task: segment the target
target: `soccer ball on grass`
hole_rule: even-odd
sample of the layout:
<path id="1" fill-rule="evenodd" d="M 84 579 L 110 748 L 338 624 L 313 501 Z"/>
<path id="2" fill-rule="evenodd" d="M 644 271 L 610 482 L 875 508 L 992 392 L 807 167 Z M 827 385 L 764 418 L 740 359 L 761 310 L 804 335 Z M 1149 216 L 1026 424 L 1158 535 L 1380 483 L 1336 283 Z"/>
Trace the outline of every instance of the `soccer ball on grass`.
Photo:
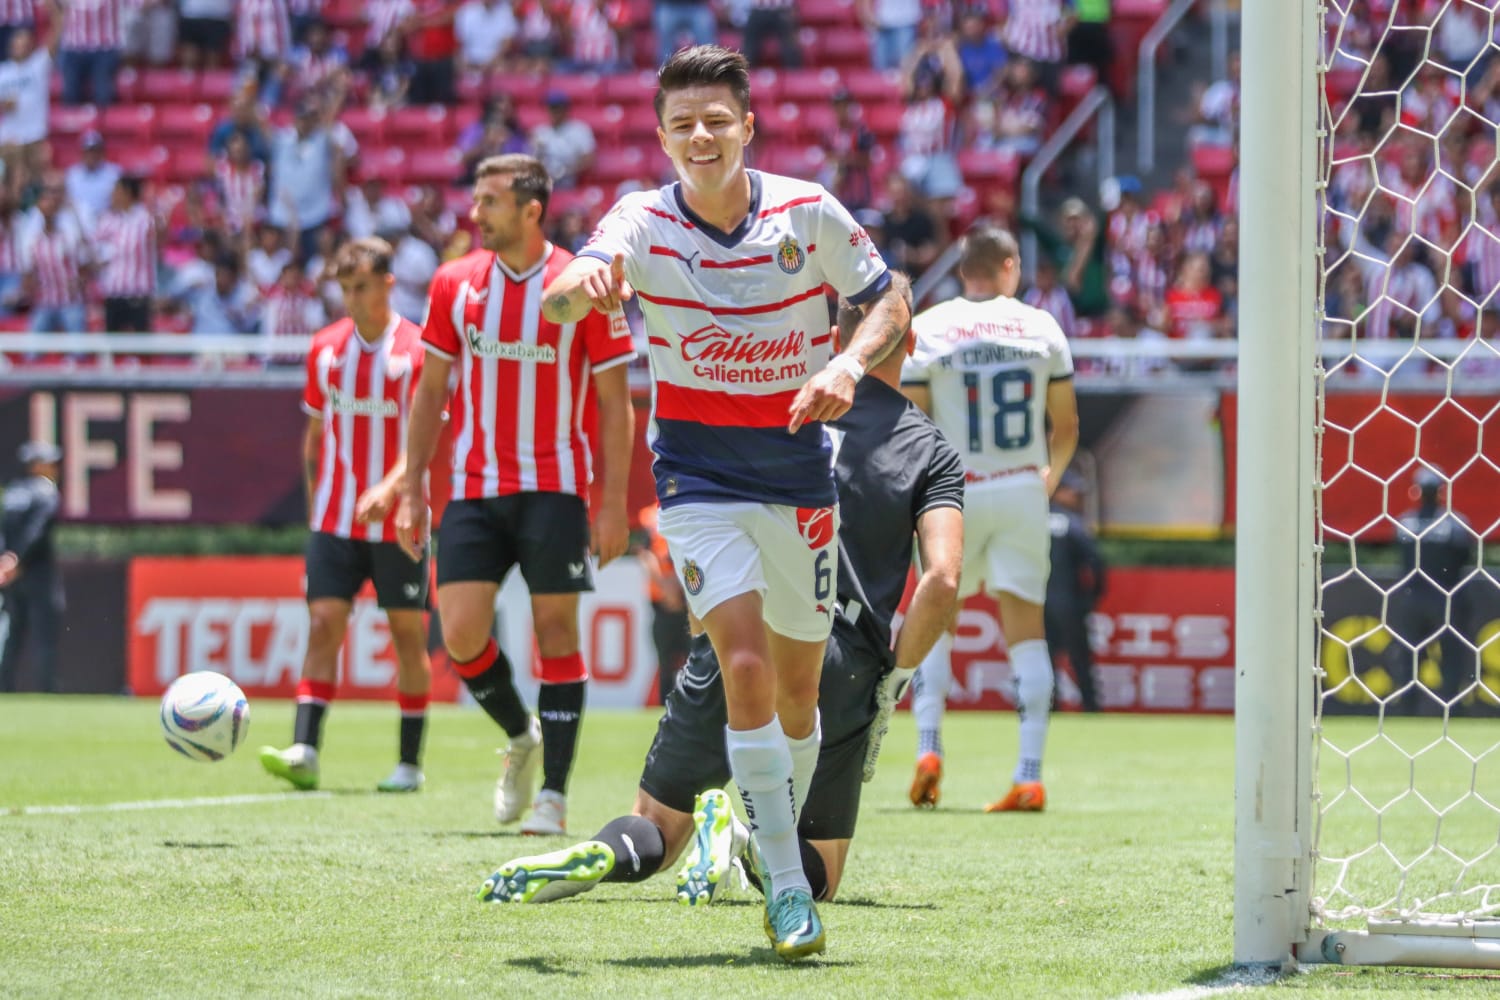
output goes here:
<path id="1" fill-rule="evenodd" d="M 249 706 L 243 691 L 228 677 L 214 671 L 197 671 L 179 677 L 168 687 L 161 701 L 160 720 L 166 743 L 184 756 L 199 762 L 216 762 L 230 755 L 247 735 L 249 721 Z"/>

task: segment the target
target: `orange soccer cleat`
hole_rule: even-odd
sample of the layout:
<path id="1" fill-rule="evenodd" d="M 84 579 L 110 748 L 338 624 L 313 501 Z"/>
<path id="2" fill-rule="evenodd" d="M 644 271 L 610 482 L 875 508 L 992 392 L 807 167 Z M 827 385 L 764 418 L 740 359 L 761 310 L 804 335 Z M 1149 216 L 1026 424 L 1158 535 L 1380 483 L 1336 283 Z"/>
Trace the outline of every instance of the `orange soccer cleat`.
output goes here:
<path id="1" fill-rule="evenodd" d="M 942 758 L 938 753 L 929 752 L 920 755 L 916 767 L 916 771 L 909 794 L 912 804 L 917 807 L 936 807 L 940 797 L 940 783 L 942 775 Z"/>
<path id="2" fill-rule="evenodd" d="M 989 813 L 1014 811 L 1029 812 L 1040 812 L 1045 809 L 1046 797 L 1044 786 L 1039 782 L 1016 783 L 1003 798 L 986 806 L 984 812 Z"/>

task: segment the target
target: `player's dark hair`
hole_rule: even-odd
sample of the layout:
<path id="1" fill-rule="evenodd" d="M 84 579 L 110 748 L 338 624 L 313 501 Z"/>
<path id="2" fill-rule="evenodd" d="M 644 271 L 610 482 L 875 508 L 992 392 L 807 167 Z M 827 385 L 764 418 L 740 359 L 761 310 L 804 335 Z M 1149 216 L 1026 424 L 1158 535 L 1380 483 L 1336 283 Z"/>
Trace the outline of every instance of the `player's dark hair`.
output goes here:
<path id="1" fill-rule="evenodd" d="M 708 44 L 682 49 L 673 54 L 658 70 L 658 89 L 653 102 L 658 119 L 662 123 L 667 93 L 698 86 L 727 85 L 742 114 L 749 110 L 750 98 L 749 64 L 742 53 L 716 45 Z"/>
<path id="2" fill-rule="evenodd" d="M 143 179 L 136 175 L 122 175 L 117 183 L 133 203 L 141 201 L 143 189 Z"/>
<path id="3" fill-rule="evenodd" d="M 854 305 L 846 298 L 839 297 L 836 318 L 840 342 L 843 346 L 847 347 L 865 314 L 861 307 Z M 908 315 L 915 313 L 913 293 L 910 278 L 903 272 L 891 269 L 892 287 L 907 305 Z M 875 358 L 870 367 L 872 368 L 881 363 L 892 353 L 905 350 L 905 336 L 890 344 L 885 352 Z"/>
<path id="4" fill-rule="evenodd" d="M 1001 270 L 1007 261 L 1019 259 L 1019 246 L 1014 236 L 1008 231 L 998 227 L 985 225 L 974 228 L 962 238 L 958 268 L 961 276 L 975 278 L 989 278 Z"/>
<path id="5" fill-rule="evenodd" d="M 518 206 L 523 207 L 530 201 L 536 201 L 541 207 L 540 221 L 545 218 L 553 182 L 544 165 L 535 156 L 518 153 L 509 153 L 489 157 L 479 162 L 475 173 L 476 181 L 491 176 L 510 176 L 512 189 Z"/>
<path id="6" fill-rule="evenodd" d="M 333 260 L 333 277 L 339 279 L 353 277 L 363 267 L 367 266 L 372 275 L 383 275 L 391 273 L 394 250 L 388 242 L 377 237 L 367 237 L 349 241 L 338 250 Z"/>

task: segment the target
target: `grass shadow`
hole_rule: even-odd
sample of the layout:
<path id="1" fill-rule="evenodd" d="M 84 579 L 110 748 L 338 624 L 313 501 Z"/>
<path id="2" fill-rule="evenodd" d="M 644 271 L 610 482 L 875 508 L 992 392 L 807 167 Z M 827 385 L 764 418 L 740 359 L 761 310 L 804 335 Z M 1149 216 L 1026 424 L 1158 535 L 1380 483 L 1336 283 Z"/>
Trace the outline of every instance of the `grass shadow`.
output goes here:
<path id="1" fill-rule="evenodd" d="M 454 831 L 433 831 L 428 835 L 435 839 L 463 838 L 468 839 L 515 840 L 521 840 L 522 836 L 518 831 L 498 830 L 475 831 L 469 830 L 456 830 Z M 535 838 L 525 838 L 530 840 Z"/>
<path id="2" fill-rule="evenodd" d="M 904 910 L 917 910 L 934 911 L 941 908 L 933 902 L 913 903 L 895 903 L 869 898 L 840 898 L 834 900 L 829 906 L 834 907 L 851 907 Z"/>
<path id="3" fill-rule="evenodd" d="M 161 846 L 168 848 L 203 849 L 236 849 L 239 845 L 227 842 L 204 842 L 167 840 L 162 842 Z"/>
<path id="4" fill-rule="evenodd" d="M 728 953 L 724 952 L 696 955 L 661 956 L 663 955 L 623 957 L 607 959 L 604 964 L 615 967 L 633 969 L 664 970 L 705 967 L 756 966 L 811 969 L 826 968 L 846 968 L 857 964 L 818 957 L 800 963 L 787 963 L 767 946 L 745 953 Z"/>
<path id="5" fill-rule="evenodd" d="M 566 967 L 563 961 L 555 958 L 541 956 L 507 959 L 506 964 L 514 968 L 542 975 L 561 975 L 571 977 L 578 977 L 584 975 L 583 971 Z"/>

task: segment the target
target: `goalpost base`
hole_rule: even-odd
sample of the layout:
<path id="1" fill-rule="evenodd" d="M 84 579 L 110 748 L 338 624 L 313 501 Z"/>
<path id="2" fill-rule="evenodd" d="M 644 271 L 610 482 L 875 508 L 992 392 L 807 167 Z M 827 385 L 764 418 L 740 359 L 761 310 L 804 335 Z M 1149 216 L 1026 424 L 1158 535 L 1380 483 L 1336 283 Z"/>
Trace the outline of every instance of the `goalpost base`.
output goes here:
<path id="1" fill-rule="evenodd" d="M 1402 966 L 1500 970 L 1500 920 L 1467 920 L 1455 922 L 1421 921 L 1371 921 L 1369 931 L 1312 931 L 1306 943 L 1297 948 L 1297 960 L 1303 964 L 1335 964 L 1349 966 Z"/>

